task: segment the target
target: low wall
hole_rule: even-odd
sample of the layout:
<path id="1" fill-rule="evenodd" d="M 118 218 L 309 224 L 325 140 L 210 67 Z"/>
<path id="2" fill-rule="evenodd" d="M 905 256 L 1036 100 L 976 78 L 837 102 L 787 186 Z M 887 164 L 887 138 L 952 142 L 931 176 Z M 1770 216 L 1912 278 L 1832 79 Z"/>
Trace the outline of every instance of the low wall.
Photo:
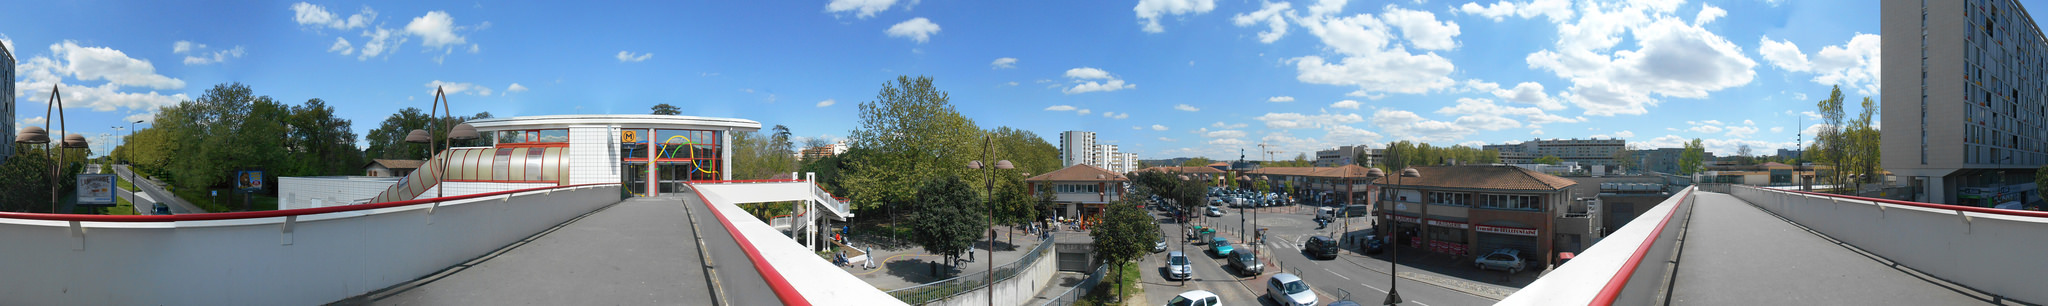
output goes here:
<path id="1" fill-rule="evenodd" d="M 2017 211 L 1816 194 L 1739 186 L 1734 188 L 1733 195 L 1803 226 L 1887 259 L 1930 275 L 2005 298 L 2029 302 L 2048 302 L 2048 290 L 2040 290 L 2038 282 L 2048 273 L 2048 265 L 2041 264 L 2038 254 L 2048 254 L 2048 245 L 2036 242 L 2048 232 L 2048 213 L 2033 211 Z"/>
<path id="2" fill-rule="evenodd" d="M 1656 295 L 1663 289 L 1659 285 L 1669 272 L 1665 264 L 1674 250 L 1674 242 L 1681 234 L 1678 229 L 1689 213 L 1693 189 L 1689 188 L 1647 210 L 1639 217 L 1618 229 L 1574 258 L 1504 299 L 1495 305 L 1640 305 L 1657 304 Z"/>
<path id="3" fill-rule="evenodd" d="M 1032 263 L 1019 270 L 1018 274 L 1007 280 L 998 281 L 995 286 L 982 288 L 948 298 L 932 302 L 926 305 L 956 305 L 960 306 L 981 305 L 1021 305 L 1034 299 L 1037 294 L 1048 286 L 1057 272 L 1055 259 L 1049 248 L 1042 248 L 1040 256 Z M 993 287 L 996 303 L 991 304 L 989 292 Z M 1049 244 L 1052 240 L 1046 240 L 1044 244 Z"/>
<path id="4" fill-rule="evenodd" d="M 0 305 L 311 305 L 328 303 L 409 281 L 472 259 L 571 219 L 620 200 L 618 185 L 596 185 L 447 201 L 430 212 L 427 204 L 282 217 L 168 222 L 85 222 L 0 218 L 0 284 Z M 206 214 L 144 217 L 199 217 Z"/>

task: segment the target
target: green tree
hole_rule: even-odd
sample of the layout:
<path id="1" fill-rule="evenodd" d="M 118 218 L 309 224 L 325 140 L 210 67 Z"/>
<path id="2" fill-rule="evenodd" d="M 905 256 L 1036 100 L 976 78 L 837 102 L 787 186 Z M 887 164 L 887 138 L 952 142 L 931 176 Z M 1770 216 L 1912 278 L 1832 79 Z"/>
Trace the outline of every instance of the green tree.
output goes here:
<path id="1" fill-rule="evenodd" d="M 852 149 L 864 151 L 845 160 L 851 171 L 843 172 L 840 184 L 855 202 L 870 210 L 880 205 L 899 205 L 914 201 L 913 193 L 922 184 L 936 178 L 953 176 L 975 177 L 966 166 L 969 161 L 982 158 L 982 133 L 972 120 L 960 115 L 949 102 L 949 95 L 937 89 L 929 77 L 912 78 L 904 76 L 884 85 L 874 101 L 860 103 L 859 126 L 849 134 Z"/>
<path id="2" fill-rule="evenodd" d="M 1839 86 L 1835 86 L 1827 99 L 1820 100 L 1817 105 L 1824 127 L 1817 135 L 1815 143 L 1818 150 L 1809 153 L 1817 161 L 1834 169 L 1828 173 L 1816 174 L 1824 177 L 1823 181 L 1833 183 L 1843 182 L 1842 178 L 1849 160 L 1848 151 L 1851 139 L 1845 135 L 1845 116 L 1843 110 L 1844 97 L 1840 91 Z"/>
<path id="3" fill-rule="evenodd" d="M 797 169 L 796 158 L 779 146 L 772 134 L 765 134 L 757 132 L 732 132 L 733 139 L 730 144 L 733 148 L 734 154 L 732 179 L 741 180 L 753 180 L 768 179 L 778 174 L 784 174 L 792 172 Z"/>
<path id="4" fill-rule="evenodd" d="M 1680 157 L 1678 170 L 1680 175 L 1690 175 L 1699 171 L 1702 169 L 1704 158 L 1704 149 L 1701 139 L 1696 138 L 1691 141 L 1684 144 L 1683 150 Z"/>
<path id="5" fill-rule="evenodd" d="M 930 253 L 946 256 L 949 262 L 970 248 L 975 241 L 988 229 L 982 203 L 971 190 L 976 189 L 958 176 L 948 176 L 923 183 L 913 195 L 919 200 L 906 203 L 908 215 L 909 240 Z"/>
<path id="6" fill-rule="evenodd" d="M 663 103 L 652 106 L 652 114 L 657 115 L 679 115 L 680 111 L 678 107 L 664 103 Z"/>
<path id="7" fill-rule="evenodd" d="M 417 108 L 407 107 L 387 117 L 376 129 L 372 129 L 366 137 L 369 143 L 365 153 L 367 159 L 398 159 L 423 160 L 429 157 L 429 152 L 438 152 L 450 145 L 438 140 L 435 148 L 428 148 L 423 144 L 408 143 L 404 141 L 412 130 L 425 130 L 432 134 L 433 139 L 445 139 L 446 131 L 456 124 L 470 120 L 491 118 L 491 113 L 483 112 L 469 117 L 442 115 L 441 122 L 435 123 L 435 115 Z M 465 141 L 462 145 L 475 145 L 488 143 L 488 139 Z"/>
<path id="8" fill-rule="evenodd" d="M 1629 144 L 1625 149 L 1615 151 L 1611 158 L 1617 161 L 1617 165 L 1624 171 L 1628 170 L 1635 169 L 1639 166 L 1637 161 L 1633 154 L 1639 148 L 1634 144 Z"/>
<path id="9" fill-rule="evenodd" d="M 1132 198 L 1126 198 L 1118 203 L 1111 204 L 1102 223 L 1091 229 L 1090 235 L 1093 239 L 1095 254 L 1112 267 L 1122 268 L 1126 263 L 1139 258 L 1145 254 L 1147 244 L 1153 242 L 1159 234 L 1157 228 L 1152 224 L 1151 219 L 1145 212 L 1139 209 Z M 1123 297 L 1122 289 L 1124 285 L 1119 277 L 1117 297 Z M 1111 275 L 1122 275 L 1120 271 Z"/>
<path id="10" fill-rule="evenodd" d="M 284 159 L 285 164 L 276 173 L 280 176 L 318 176 L 355 174 L 364 163 L 361 151 L 354 146 L 358 138 L 351 128 L 351 121 L 337 117 L 334 108 L 326 104 L 324 100 L 313 98 L 301 105 L 292 107 L 285 126 L 289 131 L 284 148 L 295 157 Z"/>
<path id="11" fill-rule="evenodd" d="M 44 145 L 6 143 L 1 145 L 15 146 L 16 155 L 0 163 L 0 184 L 8 187 L 0 189 L 0 210 L 15 212 L 46 212 L 50 202 L 50 182 L 52 160 L 45 149 Z"/>
<path id="12" fill-rule="evenodd" d="M 1561 162 L 1561 158 L 1555 156 L 1548 155 L 1541 157 L 1534 160 L 1535 163 L 1542 164 L 1551 165 L 1555 165 Z"/>
<path id="13" fill-rule="evenodd" d="M 1215 162 L 1205 157 L 1195 157 L 1187 160 L 1182 163 L 1181 162 L 1181 166 L 1207 166 Z"/>

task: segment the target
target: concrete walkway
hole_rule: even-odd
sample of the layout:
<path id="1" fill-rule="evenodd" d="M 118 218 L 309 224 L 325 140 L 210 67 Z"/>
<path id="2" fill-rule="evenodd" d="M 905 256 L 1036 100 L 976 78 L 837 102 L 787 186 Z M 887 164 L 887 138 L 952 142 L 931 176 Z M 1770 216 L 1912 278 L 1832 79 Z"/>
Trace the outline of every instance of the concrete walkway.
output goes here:
<path id="1" fill-rule="evenodd" d="M 490 254 L 430 276 L 343 302 L 341 304 L 422 305 L 711 305 L 715 293 L 732 305 L 775 304 L 777 299 L 731 238 L 695 197 L 627 199 Z M 712 259 L 706 262 L 699 251 L 707 251 Z M 716 273 L 716 286 L 707 275 Z"/>
<path id="2" fill-rule="evenodd" d="M 1699 192 L 1685 233 L 1669 303 L 1675 305 L 1958 305 L 1991 304 L 1992 300 L 1973 291 L 1920 274 L 1897 268 L 1881 260 L 1824 238 L 1768 213 L 1740 199 L 1721 193 Z"/>

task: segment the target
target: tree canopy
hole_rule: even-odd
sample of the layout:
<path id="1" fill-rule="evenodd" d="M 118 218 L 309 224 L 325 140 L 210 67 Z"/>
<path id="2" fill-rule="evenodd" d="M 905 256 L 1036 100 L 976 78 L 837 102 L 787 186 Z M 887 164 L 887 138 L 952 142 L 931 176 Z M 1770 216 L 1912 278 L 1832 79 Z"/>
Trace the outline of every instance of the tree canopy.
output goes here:
<path id="1" fill-rule="evenodd" d="M 1125 263 L 1142 257 L 1150 244 L 1159 239 L 1160 234 L 1148 214 L 1139 209 L 1135 198 L 1126 198 L 1110 205 L 1101 224 L 1090 229 L 1096 255 L 1112 267 L 1123 267 Z M 1120 283 L 1116 286 L 1120 291 L 1124 284 Z M 1121 292 L 1116 296 L 1122 296 Z"/>
<path id="2" fill-rule="evenodd" d="M 387 117 L 378 128 L 371 130 L 366 137 L 369 143 L 365 153 L 368 159 L 398 159 L 423 160 L 429 157 L 429 152 L 438 152 L 450 146 L 446 141 L 437 141 L 434 148 L 427 148 L 425 144 L 408 143 L 404 141 L 412 130 L 425 130 L 432 134 L 433 139 L 444 139 L 448 129 L 459 123 L 476 119 L 493 118 L 489 112 L 483 112 L 470 116 L 456 116 L 441 114 L 440 122 L 436 123 L 435 115 L 418 108 L 406 107 Z M 481 135 L 485 138 L 466 141 L 455 145 L 462 146 L 490 144 L 492 135 Z"/>
<path id="3" fill-rule="evenodd" d="M 924 183 L 914 192 L 917 201 L 907 202 L 907 220 L 911 242 L 934 254 L 956 256 L 969 249 L 987 229 L 986 217 L 981 200 L 971 191 L 973 187 L 958 176 L 947 176 Z"/>
<path id="4" fill-rule="evenodd" d="M 1691 141 L 1684 144 L 1680 156 L 1678 172 L 1682 175 L 1689 175 L 1703 170 L 1704 156 L 1704 148 L 1701 139 L 1696 138 Z"/>
<path id="5" fill-rule="evenodd" d="M 657 115 L 680 115 L 680 110 L 678 107 L 665 103 L 661 103 L 651 107 L 652 114 Z"/>
<path id="6" fill-rule="evenodd" d="M 1534 160 L 1532 161 L 1539 164 L 1552 165 L 1556 165 L 1562 162 L 1561 158 L 1551 155 L 1547 155 Z"/>
<path id="7" fill-rule="evenodd" d="M 1499 151 L 1485 150 L 1460 145 L 1449 147 L 1435 147 L 1427 143 L 1414 143 L 1404 140 L 1391 143 L 1383 150 L 1381 166 L 1387 170 L 1401 169 L 1414 166 L 1424 166 L 1445 165 L 1455 161 L 1459 164 L 1491 164 L 1499 162 Z M 1365 164 L 1369 159 L 1362 155 L 1369 154 L 1369 150 L 1361 150 L 1360 155 L 1357 161 L 1362 166 L 1374 166 Z"/>
<path id="8" fill-rule="evenodd" d="M 842 162 L 851 165 L 841 175 L 839 185 L 848 192 L 854 203 L 868 209 L 881 205 L 898 205 L 914 201 L 913 193 L 922 184 L 941 177 L 979 177 L 966 167 L 969 161 L 983 158 L 980 136 L 983 132 L 971 120 L 959 114 L 950 103 L 948 94 L 937 89 L 929 77 L 912 78 L 905 76 L 883 85 L 875 100 L 861 103 L 858 127 L 849 134 L 851 149 L 861 151 Z"/>

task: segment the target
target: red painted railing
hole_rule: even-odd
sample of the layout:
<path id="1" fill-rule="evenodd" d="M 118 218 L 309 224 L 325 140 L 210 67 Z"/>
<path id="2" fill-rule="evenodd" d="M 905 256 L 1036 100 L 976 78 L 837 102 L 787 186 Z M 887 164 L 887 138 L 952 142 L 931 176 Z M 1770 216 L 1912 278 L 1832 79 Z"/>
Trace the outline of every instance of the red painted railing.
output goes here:
<path id="1" fill-rule="evenodd" d="M 1689 189 L 1681 197 L 1671 210 L 1658 224 L 1642 242 L 1621 268 L 1606 284 L 1589 305 L 1604 306 L 1613 304 L 1641 264 L 1649 252 L 1655 245 L 1663 230 L 1673 218 L 1679 214 L 1679 209 L 1686 205 L 1693 190 Z"/>
<path id="2" fill-rule="evenodd" d="M 734 226 L 732 221 L 698 191 L 695 193 L 710 212 L 720 220 L 722 225 L 747 255 L 753 265 L 783 305 L 812 305 L 788 281 L 779 271 L 762 256 L 760 251 Z M 787 182 L 796 180 L 757 180 L 743 182 Z M 694 181 L 684 183 L 695 189 L 695 184 L 706 181 Z M 716 181 L 720 182 L 735 182 L 733 181 Z"/>
<path id="3" fill-rule="evenodd" d="M 22 219 L 60 221 L 102 222 L 161 222 L 248 219 L 296 216 L 366 210 L 424 204 L 537 191 L 600 185 L 616 185 L 620 183 L 596 183 L 578 185 L 543 187 L 413 200 L 284 210 L 170 215 L 90 215 L 0 212 L 0 219 Z"/>
<path id="4" fill-rule="evenodd" d="M 1756 188 L 1762 189 L 1800 194 L 1847 199 L 1918 207 L 1936 209 L 1962 211 L 1981 213 L 2044 218 L 2048 218 L 2048 212 L 2036 211 L 2003 209 L 1941 204 L 1916 202 L 1854 196 L 1790 190 Z"/>

